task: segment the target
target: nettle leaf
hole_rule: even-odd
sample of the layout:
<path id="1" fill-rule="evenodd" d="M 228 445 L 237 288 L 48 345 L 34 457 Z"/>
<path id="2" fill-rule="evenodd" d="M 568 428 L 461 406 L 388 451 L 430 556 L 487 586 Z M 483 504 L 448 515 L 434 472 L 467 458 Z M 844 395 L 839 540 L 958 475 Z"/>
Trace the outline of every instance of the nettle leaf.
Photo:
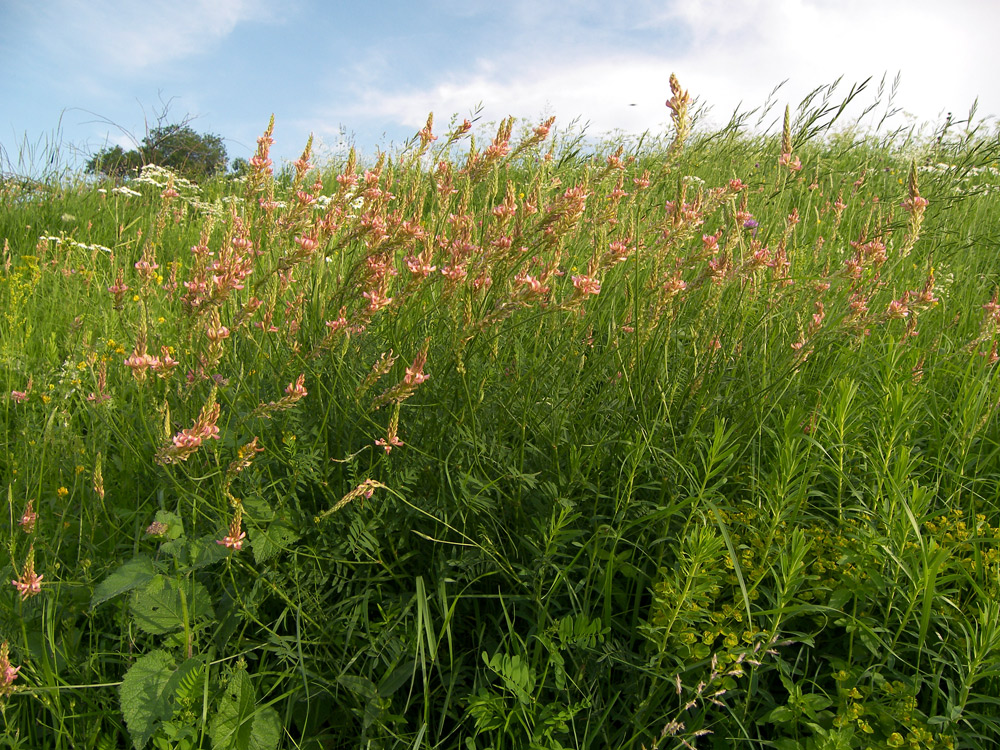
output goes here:
<path id="1" fill-rule="evenodd" d="M 190 570 L 196 570 L 218 562 L 226 558 L 229 554 L 229 550 L 224 546 L 217 543 L 217 538 L 206 536 L 190 542 Z"/>
<path id="2" fill-rule="evenodd" d="M 266 523 L 272 520 L 275 514 L 269 503 L 265 500 L 257 495 L 253 495 L 243 499 L 243 505 L 245 513 L 259 523 Z"/>
<path id="3" fill-rule="evenodd" d="M 270 524 L 265 528 L 258 528 L 250 527 L 250 534 L 255 562 L 259 564 L 273 557 L 293 544 L 300 536 L 287 520 L 279 520 Z"/>
<path id="4" fill-rule="evenodd" d="M 193 580 L 182 583 L 172 578 L 158 575 L 141 591 L 136 593 L 131 605 L 131 611 L 138 627 L 148 633 L 156 635 L 168 633 L 184 626 L 184 603 L 182 597 L 186 598 L 187 614 L 189 623 L 199 619 L 214 616 L 209 594 L 202 584 Z"/>
<path id="5" fill-rule="evenodd" d="M 281 734 L 281 725 L 277 711 L 271 707 L 257 708 L 255 692 L 249 676 L 245 670 L 239 668 L 232 676 L 219 703 L 216 715 L 209 726 L 213 750 L 273 750 L 277 747 Z"/>
<path id="6" fill-rule="evenodd" d="M 137 556 L 121 566 L 95 587 L 90 605 L 94 607 L 118 595 L 147 584 L 157 575 L 151 558 L 143 556 Z"/>
<path id="7" fill-rule="evenodd" d="M 139 750 L 144 747 L 156 730 L 159 723 L 171 717 L 173 709 L 168 699 L 166 687 L 175 673 L 173 656 L 163 650 L 157 650 L 138 659 L 125 675 L 119 690 L 121 707 L 134 747 Z"/>

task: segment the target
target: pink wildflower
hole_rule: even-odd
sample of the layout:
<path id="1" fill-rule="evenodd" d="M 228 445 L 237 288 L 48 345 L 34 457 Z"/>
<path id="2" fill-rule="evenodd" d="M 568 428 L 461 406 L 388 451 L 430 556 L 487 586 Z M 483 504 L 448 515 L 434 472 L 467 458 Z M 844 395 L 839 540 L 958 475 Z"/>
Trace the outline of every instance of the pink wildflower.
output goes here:
<path id="1" fill-rule="evenodd" d="M 782 153 L 779 159 L 779 165 L 788 167 L 790 171 L 798 171 L 802 169 L 802 165 L 800 160 L 797 156 L 792 161 L 792 153 Z"/>
<path id="2" fill-rule="evenodd" d="M 294 383 L 290 383 L 285 390 L 287 397 L 291 403 L 300 400 L 305 397 L 308 393 L 304 386 L 304 374 L 300 374 Z"/>
<path id="3" fill-rule="evenodd" d="M 413 275 L 425 278 L 436 270 L 436 266 L 429 264 L 419 256 L 411 256 L 406 257 L 405 262 L 409 270 Z"/>
<path id="4" fill-rule="evenodd" d="M 296 244 L 298 244 L 302 250 L 303 255 L 307 256 L 313 253 L 318 246 L 318 242 L 317 239 L 311 236 L 296 236 L 294 240 Z"/>
<path id="5" fill-rule="evenodd" d="M 379 290 L 363 291 L 362 296 L 369 300 L 369 312 L 377 312 L 390 304 L 393 298 L 387 297 L 383 291 Z"/>
<path id="6" fill-rule="evenodd" d="M 599 280 L 589 276 L 577 276 L 573 275 L 572 280 L 575 288 L 577 292 L 583 295 L 596 295 L 600 293 L 601 285 Z"/>
<path id="7" fill-rule="evenodd" d="M 216 540 L 217 545 L 218 544 L 237 551 L 241 550 L 246 536 L 246 532 L 242 531 L 242 510 L 238 506 L 230 523 L 228 535 L 220 540 Z"/>
<path id="8" fill-rule="evenodd" d="M 384 448 L 386 454 L 388 454 L 392 451 L 393 447 L 399 447 L 404 445 L 404 442 L 399 439 L 397 435 L 392 434 L 385 438 L 381 438 L 375 441 L 375 444 Z"/>
<path id="9" fill-rule="evenodd" d="M 892 319 L 901 319 L 906 318 L 909 314 L 909 310 L 906 303 L 908 301 L 904 298 L 903 300 L 892 300 L 889 304 L 886 313 L 887 318 Z"/>
<path id="10" fill-rule="evenodd" d="M 616 241 L 609 244 L 609 253 L 612 264 L 623 262 L 630 256 L 630 250 L 627 241 Z"/>
<path id="11" fill-rule="evenodd" d="M 666 281 L 663 286 L 666 299 L 668 300 L 687 288 L 686 282 L 681 279 L 679 273 Z"/>
<path id="12" fill-rule="evenodd" d="M 404 377 L 404 383 L 408 386 L 415 388 L 429 379 L 429 375 L 423 372 L 423 368 L 426 363 L 427 352 L 425 351 L 418 354 L 411 367 L 406 368 L 406 373 Z"/>
<path id="13" fill-rule="evenodd" d="M 22 600 L 24 600 L 32 596 L 40 593 L 40 585 L 44 576 L 36 574 L 34 567 L 34 551 L 32 547 L 29 551 L 27 560 L 21 575 L 19 579 L 12 580 L 12 583 L 18 591 Z"/>
<path id="14" fill-rule="evenodd" d="M 206 439 L 219 439 L 220 434 L 216 423 L 220 414 L 220 405 L 213 401 L 203 407 L 199 416 L 192 427 L 184 430 L 172 437 L 171 442 L 157 453 L 156 460 L 162 464 L 169 464 L 187 460 L 201 445 Z"/>
<path id="15" fill-rule="evenodd" d="M 206 330 L 206 335 L 209 340 L 214 343 L 221 341 L 229 337 L 230 333 L 229 329 L 225 326 L 221 324 L 217 326 L 211 325 Z"/>
<path id="16" fill-rule="evenodd" d="M 549 291 L 547 287 L 543 286 L 541 280 L 529 274 L 523 272 L 515 275 L 514 280 L 518 283 L 529 288 L 532 294 L 543 294 Z"/>
<path id="17" fill-rule="evenodd" d="M 33 507 L 34 500 L 33 498 L 28 501 L 24 512 L 19 522 L 19 524 L 27 534 L 33 533 L 38 516 Z"/>
<path id="18" fill-rule="evenodd" d="M 9 660 L 9 648 L 8 644 L 5 640 L 0 647 L 0 697 L 10 694 L 13 690 L 12 683 L 17 677 L 21 666 L 12 666 Z"/>
<path id="19" fill-rule="evenodd" d="M 918 195 L 911 198 L 908 198 L 902 202 L 901 207 L 909 213 L 913 213 L 922 212 L 928 204 L 928 200 Z"/>

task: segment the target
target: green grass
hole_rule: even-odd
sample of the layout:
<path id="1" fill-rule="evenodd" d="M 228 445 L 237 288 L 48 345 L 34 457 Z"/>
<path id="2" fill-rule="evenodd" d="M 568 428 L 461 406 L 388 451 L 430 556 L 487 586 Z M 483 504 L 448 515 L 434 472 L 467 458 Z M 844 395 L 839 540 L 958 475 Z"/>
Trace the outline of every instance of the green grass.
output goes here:
<path id="1" fill-rule="evenodd" d="M 3 743 L 11 748 L 650 748 L 755 746 L 781 748 L 992 747 L 1000 737 L 1000 454 L 996 240 L 1000 232 L 997 134 L 952 125 L 929 138 L 832 130 L 823 103 L 803 106 L 778 138 L 751 135 L 736 120 L 720 132 L 689 134 L 687 103 L 676 88 L 672 136 L 587 149 L 582 140 L 501 125 L 491 147 L 416 138 L 407 149 L 369 164 L 252 172 L 245 182 L 222 179 L 199 187 L 154 169 L 126 186 L 6 178 L 1 185 L 0 468 L 9 504 L 2 577 L 27 583 L 30 558 L 41 592 L 0 589 L 0 636 L 18 673 L 1 698 Z"/>

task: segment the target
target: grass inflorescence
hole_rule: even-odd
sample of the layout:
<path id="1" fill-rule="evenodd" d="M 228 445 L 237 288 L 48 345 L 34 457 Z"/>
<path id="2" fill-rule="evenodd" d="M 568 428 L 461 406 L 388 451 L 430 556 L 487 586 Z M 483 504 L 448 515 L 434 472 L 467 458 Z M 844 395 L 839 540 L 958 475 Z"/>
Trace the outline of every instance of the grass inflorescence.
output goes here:
<path id="1" fill-rule="evenodd" d="M 671 135 L 637 144 L 607 142 L 590 153 L 548 122 L 519 129 L 511 118 L 478 143 L 466 121 L 438 139 L 431 120 L 400 153 L 316 168 L 309 148 L 277 176 L 270 159 L 273 119 L 243 177 L 197 185 L 154 166 L 126 184 L 5 179 L 0 185 L 0 407 L 3 425 L 0 465 L 8 506 L 0 613 L 0 711 L 8 747 L 469 748 L 879 747 L 992 747 L 1000 737 L 1000 435 L 997 139 L 971 129 L 921 140 L 826 130 L 816 108 L 787 111 L 780 136 L 752 135 L 736 120 L 718 133 L 692 130 L 689 95 L 671 78 Z"/>

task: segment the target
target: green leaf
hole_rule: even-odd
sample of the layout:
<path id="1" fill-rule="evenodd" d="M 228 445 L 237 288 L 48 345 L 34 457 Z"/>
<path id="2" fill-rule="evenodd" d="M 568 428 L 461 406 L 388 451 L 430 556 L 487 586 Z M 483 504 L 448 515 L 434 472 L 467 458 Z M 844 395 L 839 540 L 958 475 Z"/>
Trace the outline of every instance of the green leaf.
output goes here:
<path id="1" fill-rule="evenodd" d="M 184 606 L 186 602 L 188 623 L 206 617 L 212 617 L 213 613 L 209 595 L 203 584 L 192 580 L 183 585 L 175 579 L 160 575 L 153 578 L 142 592 L 137 592 L 132 602 L 131 610 L 137 626 L 146 632 L 154 635 L 168 633 L 184 626 L 185 622 Z"/>
<path id="2" fill-rule="evenodd" d="M 259 524 L 270 522 L 274 517 L 274 512 L 270 505 L 261 497 L 254 495 L 243 498 L 243 504 L 244 510 L 247 515 Z"/>
<path id="3" fill-rule="evenodd" d="M 850 589 L 842 587 L 834 590 L 829 597 L 828 606 L 832 609 L 841 611 L 845 605 L 855 594 Z"/>
<path id="4" fill-rule="evenodd" d="M 225 546 L 218 544 L 216 539 L 208 536 L 190 542 L 190 570 L 197 570 L 225 559 L 228 555 L 229 551 Z"/>
<path id="5" fill-rule="evenodd" d="M 282 731 L 281 721 L 278 712 L 272 707 L 268 706 L 259 709 L 254 716 L 249 750 L 274 750 L 278 745 Z"/>
<path id="6" fill-rule="evenodd" d="M 171 718 L 172 710 L 166 691 L 167 685 L 174 673 L 174 662 L 170 654 L 163 650 L 158 650 L 139 658 L 124 676 L 120 689 L 120 699 L 121 707 L 134 747 L 139 750 L 145 746 L 155 731 L 160 721 Z"/>
<path id="7" fill-rule="evenodd" d="M 365 701 L 373 701 L 379 692 L 374 682 L 367 678 L 348 674 L 342 674 L 337 677 L 337 681 L 355 695 Z"/>
<path id="8" fill-rule="evenodd" d="M 286 549 L 297 540 L 300 536 L 286 520 L 279 520 L 270 524 L 265 528 L 250 527 L 250 535 L 255 563 L 262 563 Z"/>
<path id="9" fill-rule="evenodd" d="M 783 706 L 778 706 L 769 713 L 765 720 L 766 722 L 775 724 L 791 722 L 796 718 L 795 713 L 787 707 Z"/>
<path id="10" fill-rule="evenodd" d="M 94 607 L 118 595 L 147 584 L 156 574 L 152 560 L 144 556 L 138 556 L 124 564 L 112 573 L 95 588 L 90 604 Z"/>
<path id="11" fill-rule="evenodd" d="M 213 750 L 275 750 L 280 739 L 281 725 L 277 711 L 271 707 L 255 708 L 256 699 L 254 688 L 246 671 L 241 669 L 234 672 L 219 703 L 216 715 L 209 726 Z"/>

